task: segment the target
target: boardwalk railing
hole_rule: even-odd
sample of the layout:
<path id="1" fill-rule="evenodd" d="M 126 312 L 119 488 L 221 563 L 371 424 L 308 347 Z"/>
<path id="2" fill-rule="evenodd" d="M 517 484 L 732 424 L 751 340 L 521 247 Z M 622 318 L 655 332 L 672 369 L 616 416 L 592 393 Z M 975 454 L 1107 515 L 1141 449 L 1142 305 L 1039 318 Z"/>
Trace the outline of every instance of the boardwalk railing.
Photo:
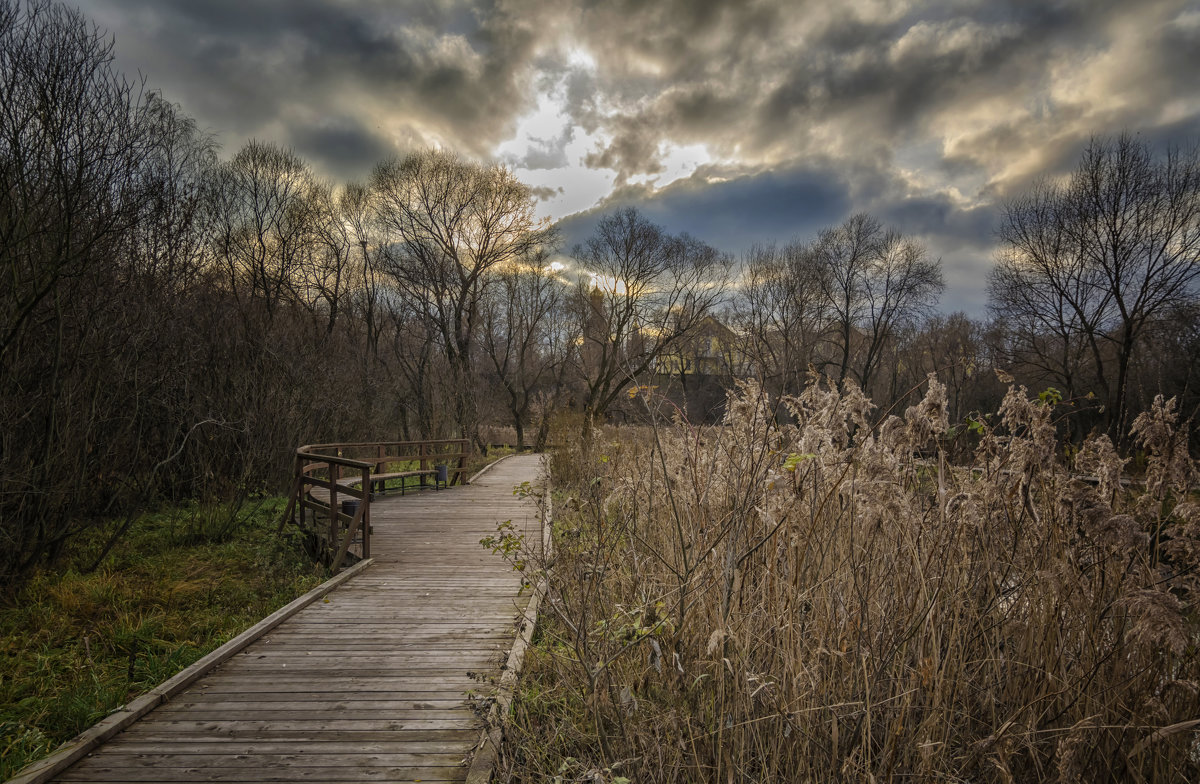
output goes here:
<path id="1" fill-rule="evenodd" d="M 408 478 L 416 478 L 420 487 L 438 486 L 443 478 L 448 485 L 466 484 L 467 460 L 470 454 L 469 441 L 462 439 L 447 440 L 368 442 L 305 445 L 296 450 L 294 475 L 288 506 L 280 523 L 280 530 L 291 521 L 315 537 L 324 561 L 334 572 L 339 569 L 349 553 L 359 559 L 370 558 L 370 502 L 374 490 L 382 491 L 387 480 L 399 479 L 402 487 Z M 444 475 L 438 466 L 444 466 Z"/>

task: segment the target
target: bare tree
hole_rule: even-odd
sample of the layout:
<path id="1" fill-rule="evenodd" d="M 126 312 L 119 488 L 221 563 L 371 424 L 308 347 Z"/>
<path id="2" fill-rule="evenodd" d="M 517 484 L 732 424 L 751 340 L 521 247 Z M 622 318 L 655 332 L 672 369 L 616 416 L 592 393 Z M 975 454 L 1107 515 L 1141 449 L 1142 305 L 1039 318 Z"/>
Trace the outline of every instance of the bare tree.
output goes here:
<path id="1" fill-rule="evenodd" d="M 491 373 L 505 392 L 507 409 L 516 433 L 518 449 L 525 446 L 525 427 L 536 392 L 541 388 L 553 385 L 558 370 L 566 360 L 561 343 L 555 340 L 555 324 L 565 318 L 563 310 L 567 293 L 566 285 L 548 264 L 548 252 L 540 249 L 533 258 L 509 265 L 497 272 L 497 280 L 483 306 L 483 349 L 491 364 Z"/>
<path id="2" fill-rule="evenodd" d="M 390 277 L 436 330 L 452 375 L 456 419 L 463 436 L 477 440 L 479 423 L 474 347 L 479 338 L 481 305 L 494 268 L 530 255 L 547 242 L 547 226 L 535 218 L 532 192 L 504 167 L 475 165 L 444 151 L 426 151 L 379 164 L 374 171 L 371 185 Z"/>
<path id="3" fill-rule="evenodd" d="M 1104 418 L 1111 434 L 1119 437 L 1127 425 L 1129 373 L 1149 321 L 1194 295 L 1200 272 L 1200 159 L 1194 149 L 1186 154 L 1172 149 L 1156 159 L 1147 145 L 1125 134 L 1114 140 L 1094 139 L 1067 182 L 1041 182 L 1032 192 L 1009 203 L 999 234 L 1005 246 L 990 282 L 990 308 L 997 317 L 1037 327 L 1016 335 L 1017 350 L 1036 357 L 1063 378 L 1076 376 L 1079 365 L 1077 346 L 1087 347 L 1096 393 L 1105 404 Z"/>
<path id="4" fill-rule="evenodd" d="M 711 247 L 687 235 L 672 237 L 632 208 L 624 208 L 602 218 L 592 236 L 574 251 L 576 258 L 589 277 L 576 288 L 575 305 L 583 343 L 579 358 L 579 371 L 585 387 L 584 407 L 588 425 L 602 417 L 624 389 L 653 367 L 655 362 L 686 340 L 720 303 L 729 280 L 730 261 Z"/>
<path id="5" fill-rule="evenodd" d="M 212 177 L 217 165 L 217 146 L 211 135 L 202 132 L 195 121 L 157 93 L 149 93 L 145 101 L 145 118 L 153 143 L 139 164 L 140 209 L 137 220 L 124 233 L 132 275 L 169 287 L 176 295 L 184 295 L 202 283 L 210 261 L 208 252 L 209 200 Z"/>
<path id="6" fill-rule="evenodd" d="M 323 312 L 327 334 L 333 333 L 349 290 L 352 285 L 352 261 L 359 251 L 352 220 L 344 213 L 348 202 L 344 196 L 336 195 L 329 183 L 315 182 L 308 193 L 311 237 L 302 255 L 303 277 L 310 291 L 309 299 L 313 300 L 312 310 Z"/>
<path id="7" fill-rule="evenodd" d="M 900 352 L 905 372 L 897 368 L 897 394 L 919 389 L 930 373 L 935 373 L 946 388 L 949 421 L 953 424 L 961 423 L 966 415 L 973 411 L 991 411 L 998 407 L 1005 388 L 996 379 L 991 351 L 988 343 L 985 324 L 971 319 L 963 312 L 956 312 L 947 316 L 933 315 L 915 330 Z"/>
<path id="8" fill-rule="evenodd" d="M 838 369 L 837 380 L 840 385 L 851 372 L 851 358 L 858 325 L 862 322 L 864 311 L 862 293 L 863 284 L 871 258 L 876 252 L 883 230 L 878 221 L 865 214 L 856 214 L 839 227 L 826 229 L 820 233 L 815 250 L 822 273 L 820 279 L 826 302 L 831 312 L 834 329 L 830 341 L 836 348 L 837 357 L 821 364 L 834 364 Z"/>
<path id="9" fill-rule="evenodd" d="M 833 318 L 828 340 L 835 346 L 834 359 L 826 361 L 838 368 L 837 378 L 839 385 L 852 373 L 864 389 L 869 388 L 878 370 L 888 342 L 894 339 L 897 329 L 914 323 L 932 308 L 944 287 L 939 260 L 930 260 L 921 245 L 895 231 L 885 229 L 879 221 L 866 214 L 857 214 L 838 227 L 823 231 L 813 249 L 822 273 L 818 278 L 825 294 L 825 302 Z"/>
<path id="10" fill-rule="evenodd" d="M 244 315 L 260 302 L 267 319 L 273 318 L 280 305 L 294 296 L 302 280 L 302 260 L 312 238 L 314 178 L 303 160 L 292 151 L 267 142 L 251 141 L 219 170 L 213 211 L 214 215 L 216 252 L 224 267 L 231 290 L 242 305 Z"/>
<path id="11" fill-rule="evenodd" d="M 141 438 L 152 430 L 147 401 L 174 374 L 154 362 L 166 322 L 155 308 L 162 283 L 191 263 L 192 239 L 174 207 L 189 212 L 187 189 L 175 181 L 189 166 L 172 167 L 174 153 L 204 155 L 204 146 L 173 111 L 113 69 L 112 41 L 75 10 L 40 0 L 20 4 L 0 0 L 0 272 L 5 282 L 0 287 L 0 584 L 11 582 L 37 562 L 53 558 L 67 540 L 140 496 L 139 483 L 153 473 L 153 454 L 161 439 Z M 136 231 L 153 214 L 165 216 L 163 240 L 180 242 L 176 249 L 149 246 Z M 128 470 L 99 484 L 94 476 L 111 471 L 120 459 Z"/>
<path id="12" fill-rule="evenodd" d="M 743 263 L 743 278 L 734 307 L 734 319 L 745 337 L 744 353 L 752 359 L 766 389 L 776 394 L 798 394 L 803 388 L 809 364 L 814 360 L 814 351 L 827 322 L 829 306 L 825 298 L 822 277 L 825 271 L 812 247 L 796 240 L 780 249 L 773 245 L 752 247 Z"/>
<path id="13" fill-rule="evenodd" d="M 364 329 L 368 353 L 372 357 L 378 355 L 379 339 L 383 326 L 381 277 L 384 258 L 384 250 L 373 225 L 374 213 L 371 203 L 371 190 L 360 183 L 352 182 L 344 187 L 339 196 L 338 205 L 341 217 L 346 225 L 358 263 L 354 265 L 352 275 L 356 279 L 349 284 L 358 310 L 358 319 Z"/>
<path id="14" fill-rule="evenodd" d="M 0 259 L 5 281 L 0 298 L 0 357 L 8 354 L 41 305 L 57 291 L 64 280 L 79 280 L 89 265 L 100 264 L 138 216 L 138 166 L 152 144 L 145 122 L 145 105 L 139 102 L 138 87 L 112 69 L 112 43 L 76 11 L 41 0 L 27 3 L 23 14 L 17 2 L 0 1 Z"/>

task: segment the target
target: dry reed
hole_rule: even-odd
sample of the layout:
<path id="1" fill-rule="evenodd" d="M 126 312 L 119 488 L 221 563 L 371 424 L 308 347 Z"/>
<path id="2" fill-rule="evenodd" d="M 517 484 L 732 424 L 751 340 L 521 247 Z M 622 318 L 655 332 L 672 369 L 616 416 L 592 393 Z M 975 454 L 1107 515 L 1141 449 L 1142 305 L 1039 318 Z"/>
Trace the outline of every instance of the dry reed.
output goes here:
<path id="1" fill-rule="evenodd" d="M 608 441 L 603 433 L 554 454 L 556 552 L 550 563 L 526 554 L 549 581 L 544 613 L 506 732 L 506 775 L 524 781 L 1027 781 L 1200 781 L 1200 660 L 1197 655 L 1197 565 L 1200 561 L 1200 505 L 1188 500 L 1197 473 L 1171 402 L 1157 401 L 1132 431 L 1147 456 L 1146 490 L 1129 492 L 1118 483 L 1123 463 L 1105 436 L 1087 442 L 1070 465 L 1054 433 L 1054 404 L 1012 387 L 994 421 L 980 418 L 972 465 L 948 465 L 943 448 L 948 429 L 944 388 L 931 376 L 924 399 L 903 414 L 873 421 L 871 403 L 855 388 L 843 394 L 815 381 L 799 398 L 785 399 L 788 425 L 754 384 L 732 393 L 722 427 L 695 427 L 680 419 Z"/>

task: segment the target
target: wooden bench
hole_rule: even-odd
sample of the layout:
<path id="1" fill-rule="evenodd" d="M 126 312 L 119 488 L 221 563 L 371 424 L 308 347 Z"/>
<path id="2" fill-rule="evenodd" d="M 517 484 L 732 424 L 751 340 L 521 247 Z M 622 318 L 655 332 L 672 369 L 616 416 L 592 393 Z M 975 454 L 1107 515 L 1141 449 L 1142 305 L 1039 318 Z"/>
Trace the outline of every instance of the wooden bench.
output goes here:
<path id="1" fill-rule="evenodd" d="M 438 469 L 417 469 L 397 472 L 374 474 L 370 477 L 372 494 L 386 495 L 386 481 L 393 479 L 405 479 L 411 477 L 422 477 L 421 487 L 426 487 L 424 477 L 428 476 L 433 477 L 433 485 L 436 491 L 448 486 L 448 481 L 438 479 Z M 327 507 L 329 503 L 328 491 L 318 487 L 311 487 L 308 494 L 309 498 L 322 504 Z M 361 477 L 343 477 L 336 483 L 342 487 L 356 487 L 362 484 Z M 403 496 L 406 492 L 406 486 L 402 483 L 400 487 Z"/>
<path id="2" fill-rule="evenodd" d="M 467 439 L 435 439 L 422 441 L 383 441 L 303 445 L 296 450 L 293 488 L 287 508 L 279 523 L 279 532 L 290 522 L 323 534 L 328 527 L 326 552 L 335 571 L 341 564 L 351 539 L 347 533 L 352 529 L 363 532 L 362 547 L 363 557 L 369 557 L 370 515 L 370 499 L 375 492 L 386 493 L 386 481 L 420 477 L 420 488 L 429 487 L 426 477 L 432 477 L 435 490 L 455 484 L 466 484 L 470 446 Z M 385 469 L 394 466 L 412 466 L 413 470 L 389 472 Z M 402 481 L 400 490 L 405 493 L 408 487 Z M 346 537 L 337 531 L 347 531 Z"/>

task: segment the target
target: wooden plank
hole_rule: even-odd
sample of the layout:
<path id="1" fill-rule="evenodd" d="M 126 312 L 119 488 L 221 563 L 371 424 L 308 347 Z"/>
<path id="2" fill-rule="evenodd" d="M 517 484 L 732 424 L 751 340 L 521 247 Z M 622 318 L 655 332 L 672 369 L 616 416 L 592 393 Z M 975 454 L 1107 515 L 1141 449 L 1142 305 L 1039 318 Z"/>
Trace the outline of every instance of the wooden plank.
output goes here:
<path id="1" fill-rule="evenodd" d="M 129 769 L 182 767 L 192 770 L 214 768 L 267 766 L 277 768 L 321 767 L 458 767 L 462 762 L 462 753 L 428 751 L 416 753 L 392 752 L 371 752 L 351 757 L 336 752 L 300 750 L 293 752 L 274 752 L 256 748 L 250 753 L 214 753 L 210 750 L 191 753 L 180 761 L 174 754 L 156 753 L 139 753 L 113 750 L 105 755 L 103 767 L 114 769 L 123 768 Z"/>
<path id="2" fill-rule="evenodd" d="M 512 486 L 535 478 L 541 462 L 534 458 L 512 458 L 448 492 L 387 499 L 370 504 L 374 561 L 368 572 L 264 634 L 253 645 L 210 670 L 202 680 L 177 689 L 163 705 L 62 774 L 60 781 L 343 781 L 464 780 L 484 723 L 468 695 L 493 695 L 502 677 L 500 663 L 531 605 L 522 575 L 480 547 L 479 539 L 494 532 L 498 523 L 507 519 L 534 536 L 543 531 L 529 501 L 512 497 Z M 330 484 L 344 494 L 335 469 Z M 338 465 L 354 468 L 346 457 Z"/>
<path id="3" fill-rule="evenodd" d="M 447 667 L 438 662 L 426 662 L 424 665 L 361 667 L 354 661 L 353 672 L 355 678 L 372 680 L 383 679 L 427 678 L 443 680 L 465 675 L 470 666 Z M 282 664 L 277 668 L 240 668 L 233 677 L 242 677 L 250 679 L 270 678 L 274 680 L 293 682 L 307 679 L 318 680 L 329 677 L 347 677 L 338 671 L 347 669 L 347 664 L 344 660 L 338 668 L 290 667 L 286 664 Z"/>
<path id="4" fill-rule="evenodd" d="M 191 689 L 175 699 L 195 703 L 216 702 L 227 703 L 275 701 L 288 702 L 326 702 L 330 701 L 329 692 L 298 692 L 294 691 L 272 697 L 246 692 L 218 692 L 205 688 Z M 382 694 L 374 692 L 348 694 L 346 699 L 363 702 L 372 702 L 384 700 L 407 701 L 422 703 L 460 702 L 466 698 L 460 695 L 448 695 L 446 691 L 426 689 L 422 690 L 395 691 Z M 173 704 L 168 702 L 163 707 Z"/>
<path id="5" fill-rule="evenodd" d="M 284 676 L 275 677 L 268 682 L 260 675 L 237 675 L 207 679 L 205 689 L 211 692 L 230 690 L 271 694 L 292 691 L 333 692 L 392 692 L 425 688 L 451 689 L 459 692 L 476 684 L 464 673 L 457 677 L 438 676 L 422 673 L 405 677 L 367 678 L 350 675 L 324 677 L 302 676 L 298 677 Z"/>
<path id="6" fill-rule="evenodd" d="M 322 700 L 300 700 L 290 699 L 290 695 L 278 695 L 289 699 L 268 700 L 264 699 L 255 700 L 201 699 L 181 699 L 164 704 L 157 709 L 156 716 L 185 711 L 206 712 L 246 710 L 249 703 L 254 710 L 270 710 L 275 712 L 294 711 L 313 712 L 313 702 L 319 702 L 321 711 L 333 712 L 365 710 L 370 711 L 390 710 L 399 713 L 410 711 L 442 711 L 467 707 L 468 703 L 465 697 L 444 697 L 442 692 L 434 692 L 438 697 L 423 699 L 396 699 L 392 698 L 329 700 L 327 695 L 322 695 Z"/>
<path id="7" fill-rule="evenodd" d="M 42 784 L 144 716 L 165 700 L 185 689 L 188 685 L 238 653 L 289 618 L 370 566 L 370 561 L 364 561 L 301 596 L 194 663 L 146 694 L 132 701 L 71 740 L 47 757 L 25 768 L 7 782 L 7 784 Z"/>
<path id="8" fill-rule="evenodd" d="M 255 732 L 244 732 L 220 735 L 171 732 L 156 732 L 153 727 L 143 730 L 139 724 L 136 740 L 140 742 L 155 743 L 159 742 L 176 744 L 208 742 L 221 744 L 268 743 L 316 743 L 320 742 L 357 744 L 379 742 L 394 744 L 451 742 L 460 744 L 460 748 L 469 748 L 478 737 L 479 731 L 477 727 L 461 727 L 450 729 L 386 730 L 326 730 L 314 738 L 309 727 L 298 729 L 272 729 Z M 103 748 L 96 756 L 104 753 Z"/>
<path id="9" fill-rule="evenodd" d="M 336 744 L 343 743 L 357 744 L 382 742 L 398 746 L 406 746 L 410 743 L 457 743 L 459 748 L 470 748 L 480 733 L 477 726 L 442 729 L 386 730 L 372 729 L 329 729 L 314 737 L 311 726 L 298 729 L 272 729 L 255 732 L 246 731 L 216 735 L 210 733 L 158 732 L 152 727 L 145 731 L 139 726 L 137 742 L 178 745 L 190 743 L 240 744 L 276 743 L 307 744 L 324 742 Z M 94 753 L 91 758 L 99 758 L 106 753 L 107 746 Z"/>
<path id="10" fill-rule="evenodd" d="M 71 771 L 62 777 L 61 781 L 84 782 L 210 782 L 228 781 L 249 782 L 288 782 L 299 781 L 328 783 L 334 781 L 359 782 L 380 781 L 393 782 L 416 781 L 460 781 L 466 778 L 462 766 L 362 767 L 358 768 L 328 767 L 266 768 L 235 767 L 194 769 L 185 767 L 171 768 L 160 766 L 140 768 L 100 766 L 85 766 L 77 771 Z"/>
<path id="11" fill-rule="evenodd" d="M 265 740 L 233 741 L 215 738 L 171 738 L 164 736 L 135 742 L 113 739 L 107 747 L 112 752 L 131 754 L 171 754 L 175 755 L 212 754 L 214 748 L 219 748 L 223 754 L 246 755 L 258 753 L 271 754 L 339 754 L 351 759 L 352 755 L 390 753 L 401 747 L 406 754 L 460 754 L 463 747 L 463 735 L 448 740 L 404 741 L 296 740 Z"/>
<path id="12" fill-rule="evenodd" d="M 248 703 L 239 709 L 223 708 L 217 709 L 199 705 L 170 710 L 163 706 L 156 712 L 154 721 L 168 720 L 176 718 L 197 722 L 272 721 L 286 722 L 330 719 L 341 716 L 352 717 L 356 721 L 415 721 L 472 720 L 477 714 L 469 707 L 462 706 L 441 708 L 348 707 L 312 707 L 280 708 L 275 704 L 260 705 Z"/>
<path id="13" fill-rule="evenodd" d="M 449 653 L 432 662 L 428 651 L 409 648 L 399 650 L 386 648 L 374 649 L 361 646 L 348 646 L 345 651 L 325 652 L 319 649 L 295 650 L 289 648 L 276 650 L 271 653 L 245 657 L 237 662 L 240 669 L 271 669 L 282 666 L 315 668 L 340 667 L 345 664 L 348 652 L 352 654 L 356 664 L 369 667 L 390 665 L 415 667 L 423 669 L 438 664 L 444 667 L 470 667 L 480 662 L 487 663 L 495 655 L 490 651 L 472 651 Z"/>
<path id="14" fill-rule="evenodd" d="M 154 731 L 159 733 L 178 732 L 197 732 L 205 734 L 225 734 L 233 736 L 265 732 L 300 731 L 319 733 L 325 730 L 338 731 L 388 731 L 393 732 L 439 730 L 457 730 L 465 727 L 478 725 L 478 721 L 464 721 L 462 717 L 425 719 L 414 718 L 404 719 L 364 719 L 320 717 L 319 712 L 314 712 L 315 718 L 293 718 L 278 721 L 266 720 L 227 721 L 223 720 L 160 720 L 144 719 L 146 726 L 153 725 Z"/>

